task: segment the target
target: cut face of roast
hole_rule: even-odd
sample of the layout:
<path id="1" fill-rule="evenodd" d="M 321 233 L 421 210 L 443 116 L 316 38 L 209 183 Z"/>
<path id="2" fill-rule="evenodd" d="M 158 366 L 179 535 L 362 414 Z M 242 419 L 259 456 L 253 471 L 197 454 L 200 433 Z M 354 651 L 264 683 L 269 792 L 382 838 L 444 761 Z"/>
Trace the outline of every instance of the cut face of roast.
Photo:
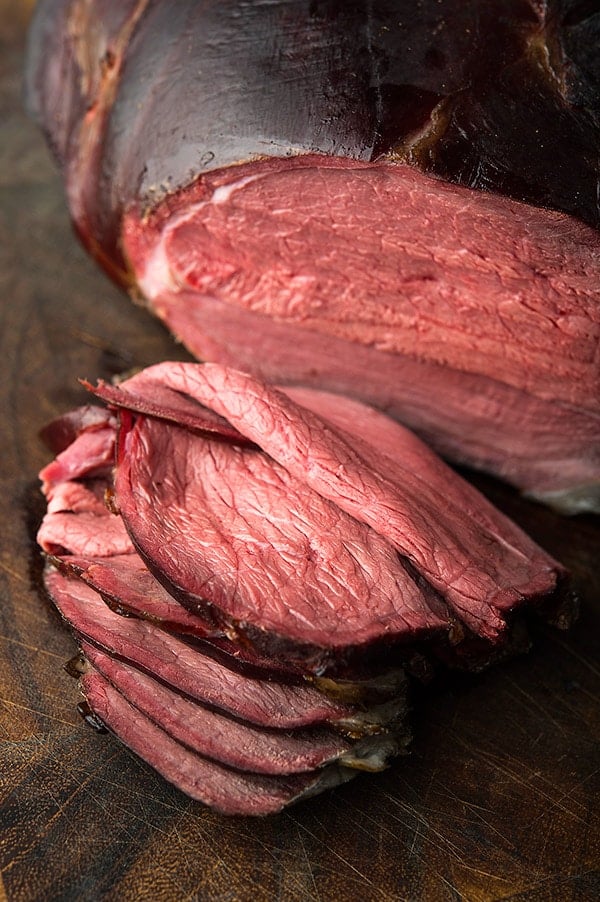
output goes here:
<path id="1" fill-rule="evenodd" d="M 276 382 L 311 384 L 365 400 L 394 413 L 449 457 L 497 472 L 536 496 L 554 492 L 556 503 L 573 491 L 573 510 L 596 505 L 600 472 L 600 313 L 595 285 L 600 274 L 600 245 L 596 231 L 569 217 L 436 181 L 409 167 L 389 163 L 363 164 L 309 156 L 235 166 L 205 176 L 148 216 L 131 213 L 125 223 L 125 245 L 139 284 L 153 309 L 198 357 L 240 367 Z"/>
<path id="2" fill-rule="evenodd" d="M 186 288 L 307 331 L 326 333 L 349 342 L 490 377 L 535 395 L 600 411 L 600 375 L 597 364 L 600 317 L 594 286 L 600 275 L 600 242 L 596 231 L 567 217 L 485 193 L 478 194 L 428 177 L 411 167 L 386 163 L 366 165 L 308 156 L 224 169 L 206 176 L 195 186 L 196 196 L 186 191 L 155 213 L 150 222 L 140 225 L 144 256 L 136 252 L 136 220 L 130 220 L 130 252 L 143 290 L 154 304 L 168 291 Z"/>

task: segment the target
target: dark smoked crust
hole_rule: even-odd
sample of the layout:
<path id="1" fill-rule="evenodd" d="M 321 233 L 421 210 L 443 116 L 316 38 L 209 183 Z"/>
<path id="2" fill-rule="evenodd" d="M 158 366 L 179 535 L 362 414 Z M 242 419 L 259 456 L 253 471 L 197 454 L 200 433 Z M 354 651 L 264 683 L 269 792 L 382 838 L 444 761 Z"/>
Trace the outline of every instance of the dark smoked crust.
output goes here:
<path id="1" fill-rule="evenodd" d="M 39 2 L 30 39 L 27 72 L 28 105 L 41 123 L 64 169 L 78 231 L 94 255 L 115 276 L 128 279 L 119 243 L 123 210 L 141 199 L 146 207 L 211 170 L 262 157 L 312 152 L 366 161 L 384 158 L 408 161 L 452 181 L 572 213 L 597 226 L 599 221 L 596 192 L 600 115 L 597 74 L 588 57 L 598 42 L 600 23 L 594 7 L 575 0 L 494 0 L 424 0 L 420 4 L 384 0 L 301 0 L 251 4 L 235 0 L 164 2 L 108 0 L 90 5 L 78 0 Z M 80 41 L 64 40 L 76 31 Z"/>

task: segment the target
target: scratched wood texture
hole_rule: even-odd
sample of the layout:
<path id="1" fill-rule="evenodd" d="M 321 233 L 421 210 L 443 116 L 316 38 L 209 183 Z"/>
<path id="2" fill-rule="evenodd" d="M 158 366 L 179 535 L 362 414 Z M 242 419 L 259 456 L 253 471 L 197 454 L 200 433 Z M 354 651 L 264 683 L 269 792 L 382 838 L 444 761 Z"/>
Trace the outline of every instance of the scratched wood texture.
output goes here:
<path id="1" fill-rule="evenodd" d="M 181 795 L 107 735 L 95 735 L 76 715 L 77 687 L 61 666 L 74 652 L 74 643 L 43 596 L 34 534 L 43 510 L 35 474 L 48 457 L 36 434 L 43 422 L 84 399 L 76 377 L 107 377 L 125 368 L 185 355 L 155 322 L 113 287 L 84 255 L 70 231 L 59 180 L 41 139 L 20 108 L 22 45 L 27 5 L 0 1 L 0 331 L 2 471 L 0 477 L 0 898 L 11 900 L 251 900 L 520 900 L 590 900 L 600 897 L 597 805 L 600 583 L 600 523 L 585 518 L 566 520 L 525 501 L 490 480 L 478 484 L 573 571 L 584 600 L 581 620 L 568 636 L 537 627 L 533 652 L 476 678 L 453 679 L 430 690 L 415 713 L 413 753 L 379 777 L 364 777 L 332 793 L 265 820 L 224 819 Z"/>

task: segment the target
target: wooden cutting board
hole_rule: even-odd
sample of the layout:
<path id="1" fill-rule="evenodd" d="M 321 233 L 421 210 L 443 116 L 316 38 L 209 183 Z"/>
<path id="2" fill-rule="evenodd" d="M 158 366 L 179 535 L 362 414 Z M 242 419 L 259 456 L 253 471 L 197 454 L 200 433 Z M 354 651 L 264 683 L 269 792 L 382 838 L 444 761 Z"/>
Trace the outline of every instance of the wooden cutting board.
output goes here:
<path id="1" fill-rule="evenodd" d="M 50 458 L 36 436 L 44 422 L 86 399 L 77 377 L 105 378 L 130 367 L 186 356 L 155 321 L 112 286 L 84 255 L 70 230 L 59 180 L 39 134 L 20 109 L 24 7 L 0 0 L 0 265 L 1 455 L 0 530 L 0 900 L 229 900 L 532 900 L 589 900 L 600 897 L 597 805 L 600 584 L 600 521 L 590 518 L 564 519 L 525 501 L 495 482 L 478 478 L 477 485 L 573 571 L 583 601 L 581 619 L 569 635 L 536 626 L 532 653 L 476 677 L 453 678 L 430 689 L 415 712 L 413 752 L 379 777 L 367 777 L 277 816 L 260 821 L 220 817 L 174 790 L 109 736 L 96 734 L 77 716 L 78 687 L 62 668 L 76 647 L 40 588 L 41 562 L 33 538 L 43 510 L 35 473 Z"/>

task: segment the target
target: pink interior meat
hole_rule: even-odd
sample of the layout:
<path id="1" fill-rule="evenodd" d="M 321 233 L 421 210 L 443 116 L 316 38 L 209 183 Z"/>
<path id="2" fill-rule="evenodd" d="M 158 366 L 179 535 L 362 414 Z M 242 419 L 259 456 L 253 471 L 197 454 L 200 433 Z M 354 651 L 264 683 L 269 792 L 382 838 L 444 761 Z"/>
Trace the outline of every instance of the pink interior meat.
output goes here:
<path id="1" fill-rule="evenodd" d="M 475 633 L 494 640 L 505 627 L 504 615 L 524 598 L 553 592 L 562 568 L 400 425 L 343 398 L 296 392 L 300 403 L 247 375 L 212 364 L 201 366 L 170 363 L 154 366 L 123 384 L 122 391 L 140 395 L 157 381 L 215 411 L 267 453 L 221 445 L 150 419 L 138 421 L 129 432 L 123 427 L 115 487 L 122 515 L 143 553 L 185 593 L 208 598 L 237 620 L 259 623 L 281 634 L 299 637 L 311 622 L 316 645 L 344 644 L 351 633 L 358 644 L 386 634 L 401 636 L 405 630 L 441 625 L 434 595 L 421 596 L 393 550 L 399 551 Z M 267 605 L 259 600 L 271 594 L 263 579 L 282 582 L 281 604 Z M 335 606 L 322 595 L 320 568 L 327 572 L 327 594 L 340 596 Z M 213 548 L 228 556 L 226 567 L 215 557 Z M 200 567 L 194 549 L 201 547 L 204 564 Z M 151 507 L 165 514 L 152 518 Z M 354 559 L 345 564 L 349 547 Z M 339 618 L 340 604 L 348 614 Z"/>
<path id="2" fill-rule="evenodd" d="M 507 198 L 474 193 L 429 177 L 411 168 L 388 163 L 366 164 L 307 155 L 285 160 L 262 160 L 209 173 L 141 218 L 134 207 L 124 224 L 124 245 L 139 284 L 153 309 L 198 357 L 241 366 L 277 382 L 304 382 L 365 399 L 391 410 L 448 455 L 493 470 L 534 492 L 577 490 L 598 483 L 600 467 L 597 448 L 600 431 L 600 313 L 593 287 L 600 274 L 598 233 L 563 214 L 527 207 Z M 449 417 L 440 410 L 439 397 L 447 399 Z M 537 449 L 528 457 L 527 446 Z"/>

